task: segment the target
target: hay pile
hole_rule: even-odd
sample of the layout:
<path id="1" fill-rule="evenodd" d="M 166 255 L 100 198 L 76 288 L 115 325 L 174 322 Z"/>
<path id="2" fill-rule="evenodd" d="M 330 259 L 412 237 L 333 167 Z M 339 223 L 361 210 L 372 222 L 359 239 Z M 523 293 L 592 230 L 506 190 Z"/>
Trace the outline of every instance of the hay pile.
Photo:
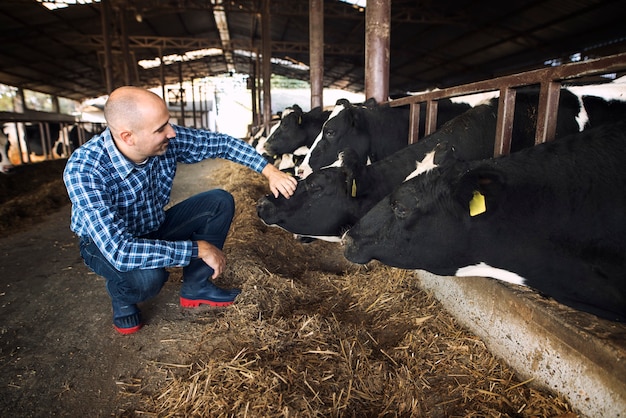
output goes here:
<path id="1" fill-rule="evenodd" d="M 229 286 L 240 286 L 243 290 L 235 305 L 225 310 L 205 331 L 185 364 L 160 364 L 160 371 L 166 373 L 168 385 L 158 388 L 140 387 L 142 415 L 177 416 L 307 417 L 311 416 L 380 417 L 411 416 L 445 417 L 508 416 L 574 416 L 569 405 L 560 398 L 533 388 L 528 381 L 520 382 L 508 365 L 491 355 L 480 340 L 460 327 L 431 296 L 418 288 L 413 272 L 391 268 L 374 262 L 366 267 L 351 265 L 343 258 L 339 244 L 317 242 L 302 246 L 288 232 L 264 226 L 255 213 L 255 201 L 267 191 L 265 179 L 235 165 L 229 164 L 218 172 L 217 183 L 234 194 L 238 209 L 226 246 L 229 267 L 222 280 Z"/>
<path id="2" fill-rule="evenodd" d="M 69 203 L 69 199 L 62 178 L 62 172 L 67 161 L 65 158 L 37 163 L 17 166 L 13 174 L 8 175 L 0 174 L 0 232 L 3 236 L 23 230 L 25 226 L 29 226 Z"/>

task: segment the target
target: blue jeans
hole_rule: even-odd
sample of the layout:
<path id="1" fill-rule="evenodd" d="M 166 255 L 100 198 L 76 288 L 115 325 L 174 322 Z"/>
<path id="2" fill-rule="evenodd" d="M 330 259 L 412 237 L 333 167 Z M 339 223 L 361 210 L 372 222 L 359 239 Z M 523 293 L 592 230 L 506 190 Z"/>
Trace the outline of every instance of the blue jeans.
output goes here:
<path id="1" fill-rule="evenodd" d="M 165 220 L 159 229 L 143 237 L 145 238 L 175 241 L 180 240 L 204 240 L 222 249 L 234 215 L 234 200 L 231 194 L 224 190 L 216 189 L 195 195 L 174 206 L 167 210 Z M 80 252 L 85 264 L 97 274 L 106 279 L 106 287 L 114 306 L 130 305 L 145 301 L 157 295 L 167 280 L 169 275 L 165 268 L 147 269 L 138 269 L 126 272 L 120 272 L 105 258 L 90 238 L 80 238 Z M 213 269 L 200 259 L 193 259 L 189 265 L 183 268 L 183 291 L 189 295 L 201 289 L 213 273 Z"/>

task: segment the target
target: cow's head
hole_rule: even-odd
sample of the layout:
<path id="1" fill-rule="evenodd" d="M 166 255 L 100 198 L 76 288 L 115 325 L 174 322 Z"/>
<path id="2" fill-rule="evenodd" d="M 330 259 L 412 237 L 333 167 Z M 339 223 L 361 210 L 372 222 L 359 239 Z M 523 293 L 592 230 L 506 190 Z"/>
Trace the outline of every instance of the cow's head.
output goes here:
<path id="1" fill-rule="evenodd" d="M 291 107 L 286 109 L 283 113 L 280 121 L 276 128 L 267 139 L 265 146 L 265 150 L 271 155 L 278 155 L 292 153 L 298 148 L 305 145 L 307 139 L 306 132 L 302 127 L 303 113 L 302 109 L 296 103 Z"/>
<path id="2" fill-rule="evenodd" d="M 347 150 L 342 156 L 340 165 L 319 170 L 299 182 L 295 192 L 288 200 L 281 196 L 276 198 L 269 194 L 257 201 L 257 214 L 267 225 L 276 225 L 295 234 L 323 239 L 331 241 L 338 241 L 342 233 L 356 222 L 359 211 L 357 195 L 355 174 L 355 157 Z"/>
<path id="3" fill-rule="evenodd" d="M 424 269 L 440 275 L 453 275 L 459 267 L 471 265 L 471 231 L 477 223 L 485 222 L 497 208 L 497 198 L 502 182 L 497 173 L 489 171 L 467 171 L 466 163 L 458 163 L 451 166 L 434 169 L 409 180 L 396 187 L 392 193 L 379 202 L 351 228 L 344 238 L 346 258 L 355 263 L 366 263 L 374 258 L 391 266 L 410 269 Z"/>
<path id="4" fill-rule="evenodd" d="M 364 105 L 354 105 L 345 99 L 341 99 L 337 102 L 334 114 L 326 121 L 322 129 L 321 136 L 311 150 L 309 162 L 310 167 L 315 171 L 332 164 L 336 161 L 340 152 L 344 149 L 349 148 L 355 151 L 359 157 L 360 161 L 365 164 L 367 160 L 367 154 L 369 147 L 370 139 L 366 130 L 362 112 L 367 111 L 368 107 Z"/>

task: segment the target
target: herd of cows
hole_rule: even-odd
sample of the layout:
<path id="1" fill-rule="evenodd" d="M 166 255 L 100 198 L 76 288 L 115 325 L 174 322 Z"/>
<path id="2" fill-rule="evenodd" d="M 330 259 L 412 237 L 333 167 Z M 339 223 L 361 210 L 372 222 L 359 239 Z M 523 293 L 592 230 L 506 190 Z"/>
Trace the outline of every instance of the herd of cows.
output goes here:
<path id="1" fill-rule="evenodd" d="M 426 270 L 439 275 L 484 276 L 530 287 L 570 307 L 616 321 L 626 321 L 626 108 L 626 102 L 590 96 L 578 97 L 566 89 L 561 89 L 555 140 L 534 147 L 538 97 L 538 90 L 524 89 L 517 91 L 510 155 L 493 158 L 498 102 L 497 98 L 472 107 L 446 102 L 439 103 L 438 130 L 408 146 L 409 110 L 368 102 L 356 105 L 340 99 L 332 112 L 314 109 L 306 114 L 297 105 L 283 113 L 281 121 L 257 148 L 273 161 L 296 161 L 294 150 L 300 156 L 299 165 L 290 169 L 300 178 L 294 195 L 289 199 L 268 195 L 258 199 L 257 214 L 266 224 L 281 227 L 305 241 L 316 239 L 342 242 L 346 259 L 363 265 L 373 259 L 398 268 Z M 585 123 L 578 120 L 583 108 L 587 116 Z"/>
<path id="2" fill-rule="evenodd" d="M 4 124 L 0 130 L 0 173 L 9 173 L 16 169 L 16 165 L 25 162 L 35 162 L 50 158 L 60 158 L 67 157 L 77 148 L 96 133 L 101 131 L 102 125 L 98 123 L 87 123 L 73 124 L 53 122 L 40 122 L 30 123 L 12 122 Z M 14 139 L 12 145 L 8 134 L 9 130 Z"/>
<path id="3" fill-rule="evenodd" d="M 492 99 L 474 106 L 442 99 L 438 104 L 437 129 L 428 136 L 421 125 L 419 142 L 409 145 L 409 109 L 371 101 L 355 104 L 341 98 L 332 111 L 317 108 L 305 113 L 297 104 L 286 110 L 266 138 L 259 134 L 250 141 L 275 165 L 299 177 L 298 186 L 292 198 L 265 196 L 257 201 L 257 214 L 266 224 L 281 227 L 305 243 L 315 239 L 341 242 L 346 259 L 362 265 L 374 259 L 388 265 L 406 269 L 422 269 L 440 275 L 489 277 L 532 288 L 568 306 L 614 321 L 626 321 L 626 102 L 591 96 L 578 96 L 563 88 L 560 95 L 555 140 L 534 146 L 539 94 L 535 88 L 517 90 L 510 154 L 493 159 L 499 99 Z M 23 125 L 20 150 L 34 155 L 67 154 L 92 136 L 87 126 L 50 124 Z M 6 132 L 0 129 L 0 173 L 13 171 Z M 586 122 L 580 122 L 579 114 L 586 113 Z"/>

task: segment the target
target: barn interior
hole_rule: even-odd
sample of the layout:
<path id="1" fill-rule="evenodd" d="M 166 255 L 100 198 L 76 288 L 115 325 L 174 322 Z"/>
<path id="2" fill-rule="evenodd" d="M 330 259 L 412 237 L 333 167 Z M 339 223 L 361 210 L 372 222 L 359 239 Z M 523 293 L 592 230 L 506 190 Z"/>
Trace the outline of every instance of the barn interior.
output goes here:
<path id="1" fill-rule="evenodd" d="M 129 84 L 153 88 L 199 78 L 227 74 L 244 74 L 261 86 L 264 42 L 263 22 L 269 23 L 271 43 L 271 73 L 307 82 L 310 78 L 309 9 L 311 2 L 302 0 L 121 0 L 86 1 L 5 0 L 0 3 L 0 83 L 79 101 L 105 95 L 114 87 Z M 389 96 L 396 98 L 415 92 L 446 88 L 544 68 L 607 57 L 626 52 L 626 12 L 621 1 L 557 0 L 519 2 L 398 0 L 390 1 Z M 558 341 L 557 349 L 575 353 L 572 362 L 588 361 L 581 368 L 558 375 L 560 386 L 575 373 L 594 372 L 603 383 L 595 400 L 624 406 L 626 385 L 614 372 L 624 370 L 625 346 L 622 327 L 591 324 L 572 314 L 559 312 L 534 296 L 520 295 L 524 302 L 500 285 L 479 282 L 470 290 L 465 283 L 438 283 L 439 277 L 422 276 L 423 285 L 448 301 L 447 307 L 452 310 L 457 300 L 471 294 L 475 301 L 485 301 L 487 313 L 476 303 L 464 310 L 460 305 L 457 315 L 469 318 L 464 324 L 471 329 L 471 321 L 479 324 L 478 334 L 488 341 L 492 327 L 514 310 L 522 317 L 509 332 L 517 335 L 536 329 L 541 338 Z M 365 7 L 337 0 L 324 2 L 324 40 L 323 87 L 363 93 L 366 85 L 365 32 Z M 575 83 L 608 84 L 624 75 L 624 68 L 579 79 Z M 534 357 L 518 346 L 516 355 L 529 361 L 518 367 L 544 367 L 546 362 L 557 360 L 540 353 Z M 511 335 L 498 335 L 497 345 L 505 346 Z M 0 120 L 14 120 L 13 112 L 0 112 Z M 556 369 L 546 378 L 555 380 Z M 511 352 L 503 351 L 499 355 L 506 358 Z M 445 295 L 441 290 L 447 288 L 452 295 Z M 568 393 L 566 387 L 555 388 Z"/>
<path id="2" fill-rule="evenodd" d="M 105 69 L 110 66 L 112 87 L 129 84 L 153 87 L 201 77 L 232 73 L 254 76 L 260 69 L 259 57 L 263 49 L 263 20 L 267 13 L 271 46 L 271 73 L 302 80 L 309 80 L 309 0 L 105 0 L 101 2 L 53 0 L 5 0 L 0 5 L 0 83 L 78 100 L 108 94 Z M 626 50 L 625 11 L 620 1 L 585 0 L 575 2 L 560 0 L 495 3 L 487 1 L 472 2 L 453 0 L 443 2 L 394 0 L 390 5 L 389 95 L 396 98 L 408 93 L 453 86 L 544 67 L 616 54 Z M 363 92 L 365 87 L 365 7 L 337 0 L 323 2 L 323 36 L 324 42 L 323 87 Z M 607 78 L 597 78 L 593 81 L 606 82 Z M 158 66 L 161 56 L 165 65 Z"/>

